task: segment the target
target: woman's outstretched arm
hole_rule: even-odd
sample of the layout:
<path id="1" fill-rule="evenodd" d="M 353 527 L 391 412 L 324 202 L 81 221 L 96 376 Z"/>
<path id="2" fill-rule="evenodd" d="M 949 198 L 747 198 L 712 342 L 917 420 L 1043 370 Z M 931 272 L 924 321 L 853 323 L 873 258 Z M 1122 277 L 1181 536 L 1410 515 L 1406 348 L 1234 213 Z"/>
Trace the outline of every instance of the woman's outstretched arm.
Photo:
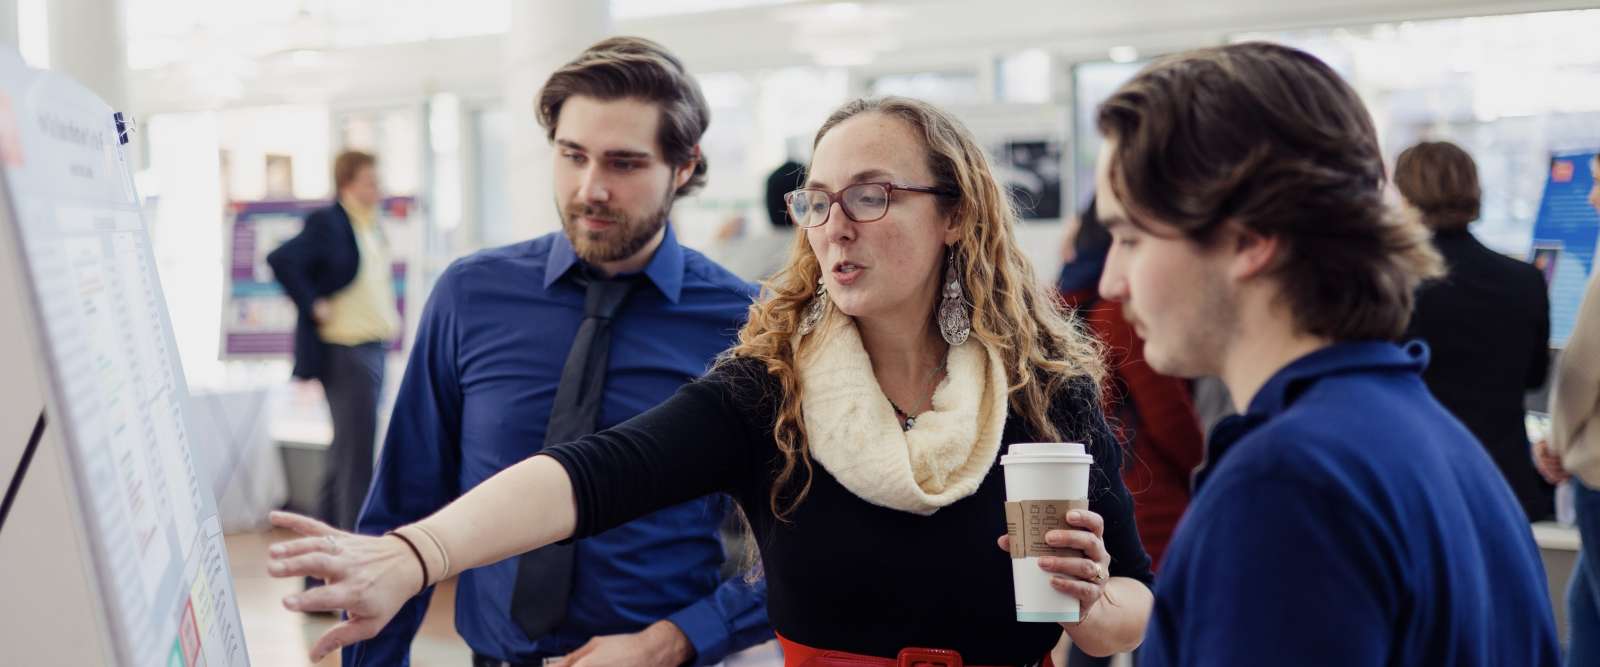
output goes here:
<path id="1" fill-rule="evenodd" d="M 297 531 L 302 537 L 272 546 L 268 572 L 276 577 L 314 576 L 328 583 L 284 599 L 285 607 L 298 611 L 346 611 L 349 617 L 320 637 L 310 653 L 315 661 L 345 645 L 375 636 L 410 597 L 444 578 L 570 537 L 577 519 L 570 478 L 565 468 L 549 456 L 534 456 L 503 470 L 431 516 L 381 537 L 363 536 L 340 531 L 312 518 L 278 511 L 271 516 L 272 525 Z"/>

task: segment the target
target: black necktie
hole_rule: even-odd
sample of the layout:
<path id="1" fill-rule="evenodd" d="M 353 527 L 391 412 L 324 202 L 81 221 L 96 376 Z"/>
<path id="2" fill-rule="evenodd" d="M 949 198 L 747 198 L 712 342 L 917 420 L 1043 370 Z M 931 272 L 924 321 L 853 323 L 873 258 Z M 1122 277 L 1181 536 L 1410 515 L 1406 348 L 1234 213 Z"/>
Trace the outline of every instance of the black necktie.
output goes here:
<path id="1" fill-rule="evenodd" d="M 590 277 L 580 269 L 574 272 L 574 281 L 586 287 L 585 314 L 563 367 L 546 434 L 545 447 L 573 441 L 596 431 L 602 400 L 610 347 L 610 330 L 613 317 L 638 281 L 637 277 L 624 279 L 603 279 Z M 564 619 L 572 584 L 573 548 L 572 544 L 553 544 L 520 556 L 511 605 L 512 616 L 529 638 L 535 640 L 548 634 Z"/>

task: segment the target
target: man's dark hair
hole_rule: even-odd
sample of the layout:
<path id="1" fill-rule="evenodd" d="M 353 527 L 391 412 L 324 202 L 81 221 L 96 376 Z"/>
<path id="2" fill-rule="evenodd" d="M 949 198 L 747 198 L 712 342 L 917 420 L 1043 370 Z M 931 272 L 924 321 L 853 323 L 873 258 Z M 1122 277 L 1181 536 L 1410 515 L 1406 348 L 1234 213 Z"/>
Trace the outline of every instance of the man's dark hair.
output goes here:
<path id="1" fill-rule="evenodd" d="M 694 174 L 675 194 L 681 198 L 705 184 L 707 167 L 705 159 L 697 147 L 709 124 L 710 112 L 699 86 L 688 74 L 678 59 L 656 42 L 636 37 L 611 37 L 591 46 L 549 78 L 538 94 L 537 109 L 539 121 L 553 142 L 562 105 L 574 95 L 585 96 L 604 101 L 636 99 L 655 104 L 660 111 L 657 140 L 666 162 L 676 168 L 694 162 Z"/>
<path id="2" fill-rule="evenodd" d="M 1430 228 L 1438 230 L 1455 230 L 1465 228 L 1480 216 L 1481 192 L 1476 166 L 1471 156 L 1457 145 L 1447 142 L 1422 142 L 1400 153 L 1395 166 L 1394 183 L 1404 198 L 1422 214 L 1422 222 Z"/>
<path id="3" fill-rule="evenodd" d="M 789 227 L 793 225 L 793 221 L 789 215 L 785 195 L 792 191 L 803 187 L 806 177 L 806 166 L 790 159 L 774 170 L 767 178 L 765 190 L 765 201 L 770 222 L 776 227 Z"/>
<path id="4" fill-rule="evenodd" d="M 1111 239 L 1109 231 L 1099 220 L 1096 208 L 1096 197 L 1091 197 L 1088 203 L 1078 215 L 1079 223 L 1074 240 L 1074 254 L 1080 257 L 1103 256 L 1110 247 Z"/>
<path id="5" fill-rule="evenodd" d="M 1098 131 L 1115 142 L 1110 158 L 1110 184 L 1133 224 L 1158 235 L 1177 233 L 1206 245 L 1230 224 L 1279 241 L 1280 251 L 1271 269 L 1300 330 L 1338 340 L 1393 339 L 1402 335 L 1409 321 L 1415 289 L 1422 280 L 1442 274 L 1442 263 L 1424 227 L 1394 214 L 1383 202 L 1384 166 L 1372 120 L 1355 92 L 1326 64 L 1301 50 L 1260 42 L 1191 51 L 1156 61 L 1123 86 L 1099 108 Z"/>

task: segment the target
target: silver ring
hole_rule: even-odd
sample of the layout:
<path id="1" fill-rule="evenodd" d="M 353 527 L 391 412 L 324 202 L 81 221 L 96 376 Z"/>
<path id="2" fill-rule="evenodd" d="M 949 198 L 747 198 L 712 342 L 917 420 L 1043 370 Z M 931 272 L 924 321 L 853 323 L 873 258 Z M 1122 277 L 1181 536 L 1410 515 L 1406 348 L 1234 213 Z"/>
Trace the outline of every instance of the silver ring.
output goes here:
<path id="1" fill-rule="evenodd" d="M 338 554 L 341 552 L 342 548 L 333 535 L 324 535 L 323 537 L 327 542 L 329 546 L 331 554 Z"/>

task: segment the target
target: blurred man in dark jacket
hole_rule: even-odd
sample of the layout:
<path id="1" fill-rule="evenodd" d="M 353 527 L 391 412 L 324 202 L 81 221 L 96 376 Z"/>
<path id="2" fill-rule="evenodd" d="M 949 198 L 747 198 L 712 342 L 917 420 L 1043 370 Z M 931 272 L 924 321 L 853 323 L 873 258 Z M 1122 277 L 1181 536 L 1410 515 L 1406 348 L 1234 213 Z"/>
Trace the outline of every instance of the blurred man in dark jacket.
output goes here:
<path id="1" fill-rule="evenodd" d="M 1538 269 L 1485 248 L 1468 230 L 1468 224 L 1479 217 L 1481 192 L 1474 162 L 1464 150 L 1449 142 L 1425 142 L 1407 149 L 1398 158 L 1393 182 L 1405 201 L 1407 214 L 1416 215 L 1434 232 L 1433 243 L 1447 263 L 1447 277 L 1428 283 L 1419 291 L 1407 337 L 1423 339 L 1433 352 L 1423 377 L 1434 396 L 1480 440 L 1510 485 L 1531 522 L 1553 515 L 1553 488 L 1539 476 L 1528 454 L 1529 446 L 1524 417 L 1524 393 L 1544 385 L 1549 365 L 1550 310 L 1546 283 Z"/>

